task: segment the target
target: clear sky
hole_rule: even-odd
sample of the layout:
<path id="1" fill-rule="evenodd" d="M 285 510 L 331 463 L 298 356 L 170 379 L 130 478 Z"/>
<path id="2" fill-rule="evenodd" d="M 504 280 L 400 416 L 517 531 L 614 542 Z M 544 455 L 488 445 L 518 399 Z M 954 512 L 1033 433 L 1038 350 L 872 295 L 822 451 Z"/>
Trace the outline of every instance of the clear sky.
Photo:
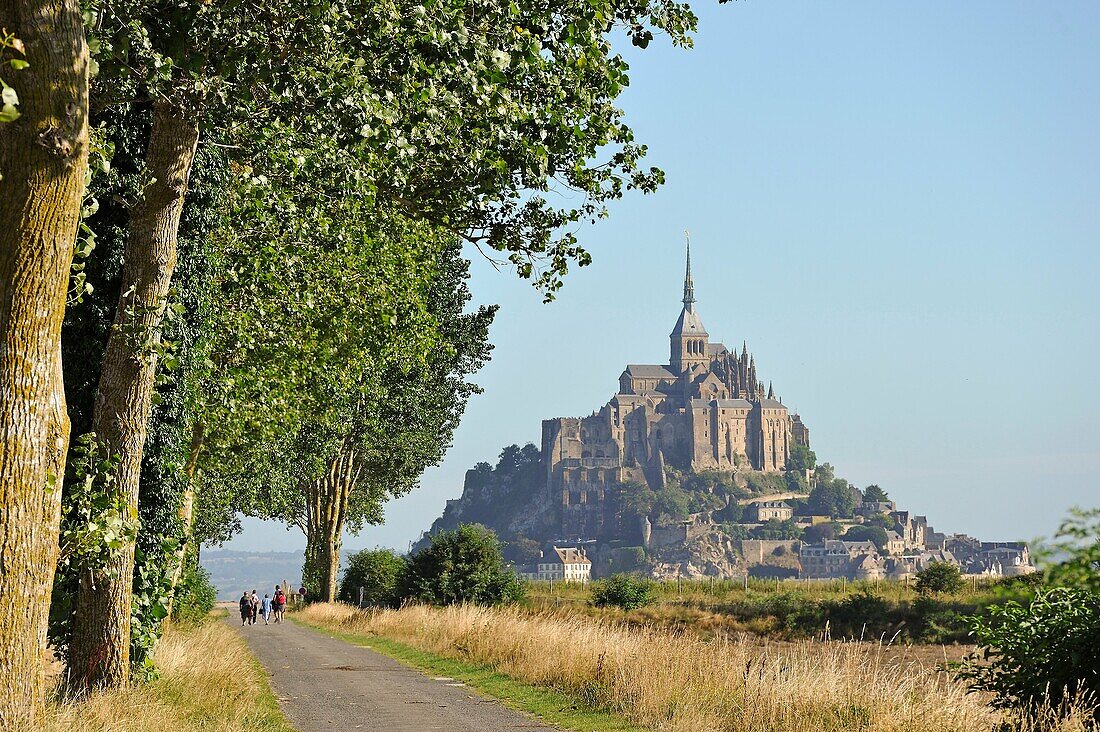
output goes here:
<path id="1" fill-rule="evenodd" d="M 900 504 L 928 517 L 937 530 L 1008 540 L 1050 535 L 1070 505 L 1100 505 L 1100 391 L 1098 387 L 1100 286 L 1100 2 L 801 2 L 750 0 L 726 4 L 696 3 L 701 25 L 694 50 L 676 50 L 657 40 L 644 53 L 626 47 L 633 82 L 621 100 L 639 140 L 649 145 L 651 162 L 667 171 L 667 185 L 654 196 L 635 195 L 615 206 L 610 219 L 581 233 L 596 261 L 570 275 L 557 303 L 544 306 L 533 288 L 475 258 L 472 287 L 478 302 L 502 304 L 493 332 L 494 359 L 476 378 L 486 392 L 472 401 L 446 460 L 425 475 L 419 491 L 388 506 L 386 524 L 346 540 L 349 548 L 382 545 L 405 549 L 461 491 L 464 471 L 479 460 L 494 462 L 503 445 L 539 440 L 542 418 L 588 415 L 610 399 L 625 363 L 666 363 L 669 333 L 679 312 L 683 272 L 683 230 L 691 229 L 697 307 L 712 339 L 733 346 L 747 340 L 761 374 L 810 427 L 812 449 L 858 486 L 879 482 Z M 301 548 L 305 541 L 298 532 L 250 521 L 230 548 L 259 550 Z"/>

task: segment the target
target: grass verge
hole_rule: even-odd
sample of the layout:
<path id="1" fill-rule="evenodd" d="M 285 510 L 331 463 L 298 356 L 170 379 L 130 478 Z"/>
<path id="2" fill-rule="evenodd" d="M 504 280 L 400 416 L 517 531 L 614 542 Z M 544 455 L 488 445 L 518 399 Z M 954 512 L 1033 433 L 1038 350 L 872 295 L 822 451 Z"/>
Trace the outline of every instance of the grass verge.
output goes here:
<path id="1" fill-rule="evenodd" d="M 157 649 L 160 678 L 128 689 L 92 693 L 75 700 L 55 700 L 48 708 L 39 730 L 43 732 L 167 732 L 294 732 L 279 709 L 264 669 L 251 654 L 241 637 L 216 616 L 195 628 L 169 628 Z"/>
<path id="2" fill-rule="evenodd" d="M 604 710 L 592 707 L 576 696 L 522 682 L 499 672 L 488 666 L 440 656 L 382 636 L 343 632 L 294 616 L 290 616 L 296 623 L 322 631 L 347 642 L 369 648 L 422 671 L 455 679 L 478 691 L 501 701 L 505 706 L 534 715 L 549 725 L 562 729 L 590 732 L 644 732 L 644 728 L 639 727 L 622 718 Z"/>
<path id="3" fill-rule="evenodd" d="M 943 730 L 958 732 L 1099 732 L 1082 709 L 1060 720 L 1049 715 L 1034 723 L 988 708 L 985 697 L 967 693 L 966 688 L 922 661 L 892 661 L 895 650 L 886 644 L 869 650 L 870 644 L 810 641 L 760 646 L 743 637 L 719 635 L 709 639 L 660 627 L 643 628 L 585 616 L 535 615 L 522 608 L 447 607 L 407 606 L 399 610 L 360 611 L 345 605 L 311 605 L 296 614 L 298 619 L 332 633 L 357 636 L 375 644 L 380 637 L 432 656 L 474 666 L 628 721 L 637 727 L 672 732 L 923 732 Z"/>

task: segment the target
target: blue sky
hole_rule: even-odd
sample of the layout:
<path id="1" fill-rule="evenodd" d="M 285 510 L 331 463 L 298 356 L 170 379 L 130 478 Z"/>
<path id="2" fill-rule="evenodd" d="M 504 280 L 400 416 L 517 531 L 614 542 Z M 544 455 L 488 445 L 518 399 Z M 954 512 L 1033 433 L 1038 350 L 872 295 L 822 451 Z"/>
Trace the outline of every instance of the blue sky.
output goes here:
<path id="1" fill-rule="evenodd" d="M 556 304 L 543 305 L 532 287 L 474 257 L 472 288 L 478 302 L 502 304 L 493 332 L 494 359 L 476 378 L 486 391 L 472 402 L 443 465 L 429 470 L 419 491 L 388 506 L 386 524 L 347 538 L 346 546 L 408 546 L 461 490 L 464 471 L 482 459 L 493 463 L 504 444 L 538 440 L 542 418 L 587 415 L 610 399 L 624 364 L 666 362 L 669 332 L 679 312 L 683 269 L 683 230 L 691 229 L 698 310 L 712 338 L 732 346 L 747 340 L 760 372 L 807 422 L 816 454 L 859 487 L 878 482 L 901 504 L 928 517 L 937 529 L 1005 540 L 1049 535 L 1071 505 L 1100 505 L 1100 390 L 1097 386 L 1100 249 L 1100 4 L 1093 2 L 748 2 L 696 4 L 701 29 L 690 52 L 656 41 L 644 53 L 626 47 L 633 82 L 622 100 L 628 118 L 669 181 L 655 196 L 632 196 L 613 207 L 611 219 L 581 232 L 595 263 L 571 274 Z M 304 547 L 301 534 L 250 520 L 231 548 L 263 550 Z"/>

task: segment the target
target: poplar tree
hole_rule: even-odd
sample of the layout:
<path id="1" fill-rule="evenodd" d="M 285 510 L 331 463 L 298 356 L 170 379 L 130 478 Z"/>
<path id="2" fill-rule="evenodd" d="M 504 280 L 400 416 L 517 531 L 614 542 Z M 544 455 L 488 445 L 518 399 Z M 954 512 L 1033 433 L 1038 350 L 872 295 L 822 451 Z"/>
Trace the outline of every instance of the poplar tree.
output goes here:
<path id="1" fill-rule="evenodd" d="M 78 227 L 89 148 L 88 121 L 88 53 L 80 4 L 63 0 L 1 0 L 0 5 L 0 319 L 0 585 L 5 595 L 0 615 L 0 729 L 32 727 L 44 697 L 43 659 L 49 598 L 57 557 L 61 476 L 64 470 L 69 428 L 61 373 L 60 332 Z"/>

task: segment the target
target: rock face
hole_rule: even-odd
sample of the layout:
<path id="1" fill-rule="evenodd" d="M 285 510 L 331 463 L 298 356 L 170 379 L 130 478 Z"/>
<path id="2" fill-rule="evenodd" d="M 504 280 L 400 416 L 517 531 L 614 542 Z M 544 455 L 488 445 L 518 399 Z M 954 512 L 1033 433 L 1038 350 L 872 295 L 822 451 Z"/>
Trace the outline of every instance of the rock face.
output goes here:
<path id="1" fill-rule="evenodd" d="M 478 523 L 490 528 L 507 544 L 523 541 L 552 539 L 559 521 L 558 504 L 549 495 L 539 451 L 532 443 L 522 447 L 512 445 L 504 450 L 496 467 L 481 462 L 466 473 L 463 491 L 460 498 L 448 501 L 442 516 L 433 523 L 429 531 L 413 548 L 414 552 L 426 545 L 432 535 L 442 530 L 453 530 L 461 523 Z"/>
<path id="2" fill-rule="evenodd" d="M 655 579 L 673 579 L 677 577 L 692 579 L 712 577 L 725 578 L 745 575 L 746 567 L 736 548 L 737 542 L 713 526 L 701 534 L 681 543 L 655 549 L 651 553 L 650 576 Z"/>

